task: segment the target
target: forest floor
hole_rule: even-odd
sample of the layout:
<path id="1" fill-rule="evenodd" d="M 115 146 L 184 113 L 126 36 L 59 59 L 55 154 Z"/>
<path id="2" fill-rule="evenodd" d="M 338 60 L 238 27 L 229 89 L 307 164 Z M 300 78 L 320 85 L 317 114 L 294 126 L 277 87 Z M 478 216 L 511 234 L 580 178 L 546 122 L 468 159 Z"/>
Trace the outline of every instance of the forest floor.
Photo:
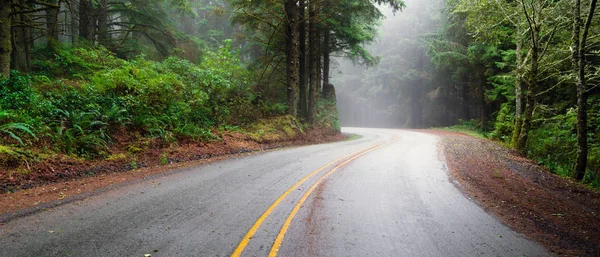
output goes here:
<path id="1" fill-rule="evenodd" d="M 192 167 L 228 158 L 236 158 L 269 150 L 287 147 L 322 143 L 345 140 L 346 136 L 340 133 L 333 133 L 323 129 L 309 129 L 301 133 L 293 133 L 287 136 L 275 133 L 267 134 L 261 136 L 272 140 L 257 140 L 255 136 L 238 132 L 219 132 L 217 136 L 221 139 L 208 142 L 181 142 L 174 144 L 165 144 L 156 139 L 143 142 L 146 146 L 136 154 L 134 159 L 126 152 L 127 146 L 123 144 L 113 146 L 111 150 L 116 157 L 90 161 L 62 155 L 57 155 L 26 166 L 30 172 L 0 171 L 0 215 L 15 212 L 15 216 L 46 209 L 59 204 L 79 199 L 91 194 L 130 182 L 178 170 Z"/>
<path id="2" fill-rule="evenodd" d="M 454 132 L 442 131 L 427 131 L 442 137 L 441 148 L 444 154 L 451 174 L 461 189 L 485 209 L 493 214 L 513 229 L 544 245 L 552 251 L 562 256 L 600 256 L 600 191 L 592 190 L 567 178 L 557 176 L 534 162 L 523 157 L 517 152 L 508 149 L 495 142 Z"/>

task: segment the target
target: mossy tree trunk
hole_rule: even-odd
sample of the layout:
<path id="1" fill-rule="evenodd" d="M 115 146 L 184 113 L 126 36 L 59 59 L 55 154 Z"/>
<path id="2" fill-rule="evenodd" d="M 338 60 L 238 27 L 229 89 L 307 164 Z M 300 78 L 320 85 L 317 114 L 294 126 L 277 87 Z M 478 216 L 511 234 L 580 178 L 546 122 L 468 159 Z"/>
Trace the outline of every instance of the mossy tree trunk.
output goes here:
<path id="1" fill-rule="evenodd" d="M 527 8 L 521 2 L 521 6 L 525 15 L 529 25 L 531 60 L 528 80 L 525 93 L 526 105 L 523 117 L 523 121 L 516 149 L 522 151 L 526 146 L 530 130 L 531 130 L 533 113 L 536 107 L 536 95 L 538 87 L 539 66 L 541 46 L 540 35 L 542 23 L 541 22 L 542 10 L 544 6 L 543 0 L 539 0 L 531 5 L 531 10 L 527 12 Z"/>
<path id="2" fill-rule="evenodd" d="M 588 157 L 588 142 L 587 91 L 587 85 L 585 70 L 586 67 L 587 39 L 589 31 L 593 18 L 597 3 L 597 0 L 592 0 L 583 33 L 580 38 L 581 15 L 580 6 L 580 0 L 575 0 L 574 13 L 573 49 L 573 63 L 575 67 L 575 71 L 578 76 L 576 87 L 577 87 L 577 140 L 578 144 L 577 151 L 577 155 L 574 167 L 575 179 L 582 180 L 586 173 Z"/>
<path id="3" fill-rule="evenodd" d="M 523 88 L 524 84 L 522 80 L 523 73 L 522 70 L 523 64 L 522 45 L 523 41 L 521 33 L 520 25 L 521 19 L 521 15 L 519 14 L 517 23 L 516 24 L 515 38 L 516 44 L 516 57 L 515 80 L 515 122 L 513 130 L 513 134 L 510 142 L 512 147 L 516 148 L 517 146 L 521 130 L 523 123 L 523 109 L 524 105 Z"/>

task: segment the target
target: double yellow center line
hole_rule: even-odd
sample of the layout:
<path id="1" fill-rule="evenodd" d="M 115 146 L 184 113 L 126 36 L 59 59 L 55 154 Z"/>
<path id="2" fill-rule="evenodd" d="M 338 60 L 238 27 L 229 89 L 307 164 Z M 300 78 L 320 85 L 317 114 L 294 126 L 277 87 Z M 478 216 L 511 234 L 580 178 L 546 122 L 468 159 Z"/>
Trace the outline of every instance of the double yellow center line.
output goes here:
<path id="1" fill-rule="evenodd" d="M 396 141 L 397 136 L 390 141 L 365 148 L 342 157 L 331 162 L 312 172 L 292 186 L 277 199 L 259 218 L 243 238 L 231 256 L 234 257 L 239 257 L 247 246 L 250 240 L 265 220 L 282 201 L 292 192 L 307 180 L 328 167 L 342 160 L 347 159 L 347 160 L 336 166 L 330 171 L 318 180 L 302 197 L 296 205 L 284 223 L 273 245 L 269 254 L 269 257 L 276 257 L 286 233 L 293 219 L 299 210 L 301 206 L 320 183 L 341 167 L 358 158 L 370 152 Z"/>

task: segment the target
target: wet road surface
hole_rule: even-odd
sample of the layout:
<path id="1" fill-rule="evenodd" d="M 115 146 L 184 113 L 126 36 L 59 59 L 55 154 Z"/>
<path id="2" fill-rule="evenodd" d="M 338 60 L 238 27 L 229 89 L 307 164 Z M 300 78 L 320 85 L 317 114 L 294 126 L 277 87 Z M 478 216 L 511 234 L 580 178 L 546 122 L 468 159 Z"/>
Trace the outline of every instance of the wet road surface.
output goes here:
<path id="1" fill-rule="evenodd" d="M 438 149 L 438 137 L 424 133 L 398 130 L 345 128 L 344 132 L 362 135 L 360 139 L 336 143 L 286 149 L 218 162 L 149 179 L 31 215 L 10 220 L 0 227 L 0 256 L 143 256 L 148 253 L 154 256 L 350 256 L 551 256 L 544 248 L 507 228 L 463 194 L 449 177 L 443 158 Z"/>

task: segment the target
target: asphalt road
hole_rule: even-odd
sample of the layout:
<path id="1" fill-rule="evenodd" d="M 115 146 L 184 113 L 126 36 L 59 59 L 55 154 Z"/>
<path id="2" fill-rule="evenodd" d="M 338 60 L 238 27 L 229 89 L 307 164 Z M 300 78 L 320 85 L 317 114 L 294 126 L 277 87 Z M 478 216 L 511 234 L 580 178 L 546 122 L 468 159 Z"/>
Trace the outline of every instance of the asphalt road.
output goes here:
<path id="1" fill-rule="evenodd" d="M 444 161 L 437 148 L 438 140 L 435 136 L 417 132 L 395 130 L 344 128 L 345 132 L 360 134 L 363 138 L 338 143 L 292 148 L 232 159 L 149 179 L 31 215 L 11 220 L 0 228 L 0 256 L 145 256 L 231 256 L 239 253 L 243 256 L 381 256 L 550 256 L 544 248 L 507 228 L 463 194 L 449 177 Z"/>

